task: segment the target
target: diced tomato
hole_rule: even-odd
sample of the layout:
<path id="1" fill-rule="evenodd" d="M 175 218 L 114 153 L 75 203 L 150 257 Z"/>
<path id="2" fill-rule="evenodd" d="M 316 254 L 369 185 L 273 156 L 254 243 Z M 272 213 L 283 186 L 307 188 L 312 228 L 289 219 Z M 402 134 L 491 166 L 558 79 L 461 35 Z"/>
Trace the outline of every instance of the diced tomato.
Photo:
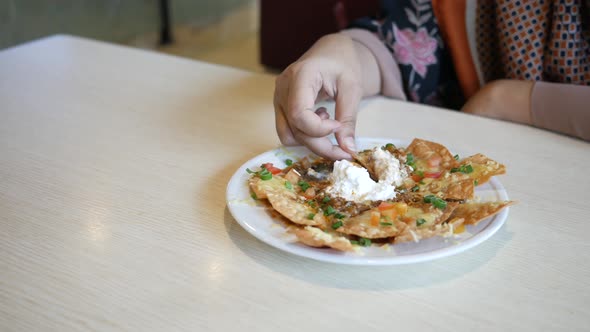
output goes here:
<path id="1" fill-rule="evenodd" d="M 272 163 L 266 163 L 261 166 L 265 168 L 272 174 L 275 175 L 281 173 L 282 171 L 281 169 L 274 167 Z"/>
<path id="2" fill-rule="evenodd" d="M 382 201 L 378 207 L 379 211 L 382 211 L 392 209 L 395 207 L 395 203 L 387 202 L 383 201 L 383 203 Z"/>
<path id="3" fill-rule="evenodd" d="M 381 214 L 379 211 L 371 211 L 370 218 L 370 224 L 373 226 L 379 226 L 379 225 Z"/>
<path id="4" fill-rule="evenodd" d="M 391 222 L 395 220 L 397 218 L 398 214 L 397 210 L 394 208 L 390 208 L 392 209 L 389 209 L 381 211 L 381 216 L 384 217 L 385 217 L 386 221 Z"/>
<path id="5" fill-rule="evenodd" d="M 442 160 L 441 156 L 439 155 L 432 155 L 427 161 L 428 165 L 433 168 L 439 166 Z"/>
<path id="6" fill-rule="evenodd" d="M 442 172 L 443 171 L 439 171 L 435 172 L 424 172 L 424 177 L 427 178 L 437 178 L 441 176 Z"/>
<path id="7" fill-rule="evenodd" d="M 421 175 L 416 174 L 412 174 L 411 176 L 412 180 L 415 180 L 413 181 L 417 182 L 421 181 L 423 177 L 419 176 Z"/>

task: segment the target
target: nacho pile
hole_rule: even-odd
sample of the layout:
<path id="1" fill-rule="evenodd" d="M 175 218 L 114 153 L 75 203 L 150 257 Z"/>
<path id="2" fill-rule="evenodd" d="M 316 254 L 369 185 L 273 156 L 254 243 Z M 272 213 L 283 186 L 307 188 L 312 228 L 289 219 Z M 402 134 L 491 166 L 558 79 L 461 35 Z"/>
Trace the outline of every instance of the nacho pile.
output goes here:
<path id="1" fill-rule="evenodd" d="M 253 198 L 266 202 L 287 221 L 288 229 L 303 244 L 314 247 L 328 247 L 343 251 L 354 251 L 361 247 L 408 242 L 418 242 L 422 239 L 438 236 L 448 237 L 463 230 L 466 225 L 474 225 L 515 203 L 511 201 L 481 202 L 474 200 L 474 188 L 488 181 L 491 177 L 505 173 L 505 166 L 481 154 L 461 158 L 439 144 L 416 138 L 408 147 L 404 148 L 388 144 L 359 152 L 353 162 L 303 158 L 295 162 L 288 161 L 286 168 L 280 169 L 269 163 L 261 166 L 259 170 L 248 170 L 251 175 L 249 182 Z"/>

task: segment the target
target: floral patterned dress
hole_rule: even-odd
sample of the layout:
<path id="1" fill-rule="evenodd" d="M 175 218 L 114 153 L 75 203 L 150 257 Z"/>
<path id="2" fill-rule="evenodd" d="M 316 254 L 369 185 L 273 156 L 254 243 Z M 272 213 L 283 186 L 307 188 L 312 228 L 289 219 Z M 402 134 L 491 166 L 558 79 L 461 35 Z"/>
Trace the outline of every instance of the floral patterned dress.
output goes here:
<path id="1" fill-rule="evenodd" d="M 453 107 L 457 100 L 458 90 L 451 61 L 445 49 L 430 0 L 383 0 L 382 5 L 382 11 L 377 18 L 362 18 L 352 23 L 351 27 L 366 29 L 376 33 L 393 55 L 400 67 L 404 89 L 409 100 L 415 102 Z"/>

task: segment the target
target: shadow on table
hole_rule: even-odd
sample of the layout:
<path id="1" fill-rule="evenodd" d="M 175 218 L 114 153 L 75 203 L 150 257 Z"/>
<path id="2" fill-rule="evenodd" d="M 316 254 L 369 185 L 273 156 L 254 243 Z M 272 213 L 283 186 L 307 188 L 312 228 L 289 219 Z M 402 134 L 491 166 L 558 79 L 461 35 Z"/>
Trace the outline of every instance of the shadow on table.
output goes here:
<path id="1" fill-rule="evenodd" d="M 283 252 L 260 241 L 245 231 L 235 220 L 226 206 L 224 213 L 224 224 L 231 239 L 236 245 L 241 250 L 253 260 L 271 270 L 311 283 L 333 288 L 367 290 L 391 290 L 423 287 L 447 282 L 469 273 L 485 265 L 513 237 L 504 225 L 491 239 L 464 253 L 430 262 L 419 263 L 410 265 L 384 266 L 380 267 L 372 266 L 350 266 L 316 261 Z"/>

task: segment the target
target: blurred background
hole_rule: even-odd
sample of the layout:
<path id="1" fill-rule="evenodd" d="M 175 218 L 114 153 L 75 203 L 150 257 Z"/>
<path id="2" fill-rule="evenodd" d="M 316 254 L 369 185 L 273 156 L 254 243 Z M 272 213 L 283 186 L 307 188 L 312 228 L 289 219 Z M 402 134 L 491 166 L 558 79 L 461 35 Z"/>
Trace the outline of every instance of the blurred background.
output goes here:
<path id="1" fill-rule="evenodd" d="M 350 21 L 358 17 L 375 14 L 379 0 L 298 0 L 294 1 L 278 0 L 0 0 L 0 50 L 54 34 L 69 34 L 196 59 L 258 72 L 278 72 L 295 60 L 322 35 L 340 30 L 348 25 Z"/>

